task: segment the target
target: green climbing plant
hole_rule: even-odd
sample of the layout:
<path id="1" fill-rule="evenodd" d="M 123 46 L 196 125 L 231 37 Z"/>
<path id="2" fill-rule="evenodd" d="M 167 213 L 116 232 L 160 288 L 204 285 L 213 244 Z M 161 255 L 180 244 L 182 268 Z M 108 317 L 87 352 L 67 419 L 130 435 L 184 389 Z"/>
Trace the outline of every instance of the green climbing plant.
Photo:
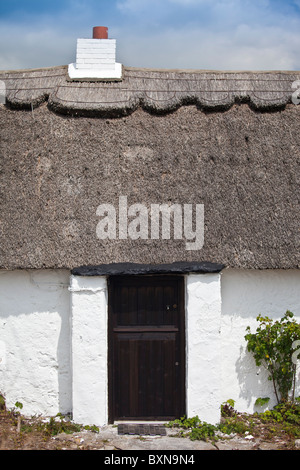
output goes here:
<path id="1" fill-rule="evenodd" d="M 245 336 L 248 351 L 253 354 L 257 366 L 264 366 L 267 370 L 269 374 L 268 378 L 272 381 L 274 390 L 278 404 L 284 401 L 291 400 L 293 403 L 295 399 L 296 373 L 297 361 L 298 352 L 300 355 L 300 324 L 295 321 L 293 312 L 287 311 L 283 317 L 279 320 L 275 321 L 266 316 L 264 317 L 260 315 L 257 318 L 259 325 L 255 333 L 251 333 L 249 325 L 246 329 L 247 333 Z"/>

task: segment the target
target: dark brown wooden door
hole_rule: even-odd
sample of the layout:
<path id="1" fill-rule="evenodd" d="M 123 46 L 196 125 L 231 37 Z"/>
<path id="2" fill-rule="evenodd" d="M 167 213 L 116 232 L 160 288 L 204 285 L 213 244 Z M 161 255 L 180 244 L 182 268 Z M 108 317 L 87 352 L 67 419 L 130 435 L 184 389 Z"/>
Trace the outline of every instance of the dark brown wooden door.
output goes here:
<path id="1" fill-rule="evenodd" d="M 168 420 L 185 415 L 185 374 L 184 287 L 183 278 L 175 276 L 129 276 L 111 278 L 109 284 L 109 406 L 110 422 L 123 419 Z"/>

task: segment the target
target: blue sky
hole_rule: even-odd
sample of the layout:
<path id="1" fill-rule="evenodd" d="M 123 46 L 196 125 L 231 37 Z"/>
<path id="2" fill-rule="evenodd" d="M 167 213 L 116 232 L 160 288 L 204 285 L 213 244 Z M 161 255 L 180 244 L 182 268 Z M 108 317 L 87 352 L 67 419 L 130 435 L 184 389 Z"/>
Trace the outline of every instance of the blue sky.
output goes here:
<path id="1" fill-rule="evenodd" d="M 109 30 L 109 38 L 117 38 L 117 60 L 125 65 L 137 67 L 230 70 L 300 70 L 300 0 L 85 0 L 8 0 L 0 0 L 0 70 L 66 65 L 75 61 L 76 41 L 77 37 L 92 37 L 92 26 L 107 26 Z"/>

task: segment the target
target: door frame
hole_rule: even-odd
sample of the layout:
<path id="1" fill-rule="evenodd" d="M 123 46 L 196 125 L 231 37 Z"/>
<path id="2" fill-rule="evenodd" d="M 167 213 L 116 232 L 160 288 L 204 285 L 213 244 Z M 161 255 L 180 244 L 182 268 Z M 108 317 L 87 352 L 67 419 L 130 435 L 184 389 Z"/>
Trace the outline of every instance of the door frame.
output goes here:
<path id="1" fill-rule="evenodd" d="M 72 372 L 71 385 L 71 408 L 73 420 L 82 424 L 102 426 L 108 424 L 108 302 L 107 275 L 106 270 L 98 269 L 89 276 L 84 268 L 83 271 L 76 270 L 71 274 L 69 290 L 70 294 L 71 362 Z M 220 270 L 215 272 L 180 272 L 185 278 L 186 347 L 185 382 L 186 416 L 190 417 L 198 415 L 201 420 L 213 424 L 219 423 L 220 417 L 220 404 L 225 399 L 221 391 L 222 363 L 221 331 L 222 327 L 221 275 Z M 123 264 L 120 272 L 124 274 Z M 117 267 L 113 266 L 114 275 Z"/>
<path id="2" fill-rule="evenodd" d="M 185 277 L 184 275 L 153 274 L 155 275 L 135 275 L 129 276 L 135 278 L 147 278 L 152 277 L 161 278 L 165 280 L 172 280 L 177 279 L 179 292 L 178 293 L 180 314 L 179 315 L 180 322 L 179 329 L 179 342 L 180 356 L 179 375 L 181 379 L 179 384 L 180 392 L 180 407 L 182 411 L 181 416 L 186 414 L 186 362 L 186 333 L 185 286 Z M 108 423 L 113 424 L 115 420 L 114 403 L 114 399 L 113 370 L 114 360 L 113 356 L 114 352 L 113 316 L 112 299 L 112 286 L 110 281 L 110 277 L 107 278 L 108 296 Z M 157 419 L 149 416 L 149 420 L 155 420 Z M 157 420 L 161 421 L 162 419 L 158 417 Z M 143 420 L 148 421 L 144 417 Z"/>

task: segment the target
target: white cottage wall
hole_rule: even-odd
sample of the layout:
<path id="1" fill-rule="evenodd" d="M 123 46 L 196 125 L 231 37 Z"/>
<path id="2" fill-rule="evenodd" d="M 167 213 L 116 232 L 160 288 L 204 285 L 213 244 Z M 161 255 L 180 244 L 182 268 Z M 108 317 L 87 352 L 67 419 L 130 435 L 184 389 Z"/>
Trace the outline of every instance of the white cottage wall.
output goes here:
<path id="1" fill-rule="evenodd" d="M 59 412 L 65 413 L 73 412 L 73 420 L 83 424 L 106 424 L 108 419 L 107 340 L 107 285 L 105 277 L 77 277 L 64 270 L 4 271 L 0 272 L 0 393 L 3 393 L 10 408 L 18 401 L 23 403 L 25 414 L 55 415 Z M 227 269 L 220 274 L 186 274 L 186 382 L 187 413 L 190 417 L 198 414 L 203 421 L 214 423 L 219 419 L 221 402 L 234 398 L 236 410 L 243 412 L 254 412 L 256 398 L 268 396 L 272 397 L 271 406 L 275 403 L 272 387 L 264 370 L 258 370 L 252 357 L 246 350 L 245 334 L 248 324 L 254 332 L 257 326 L 256 317 L 261 314 L 280 319 L 288 308 L 300 323 L 300 270 L 271 270 L 255 271 Z M 300 395 L 300 379 L 298 371 L 298 385 L 297 394 Z"/>
<path id="2" fill-rule="evenodd" d="M 220 419 L 221 378 L 221 360 L 220 337 L 221 315 L 221 297 L 220 274 L 191 274 L 186 277 L 186 376 L 187 416 L 192 417 L 198 415 L 201 420 L 214 424 L 218 423 Z"/>
<path id="3" fill-rule="evenodd" d="M 268 380 L 266 370 L 256 367 L 253 357 L 247 350 L 247 345 L 244 338 L 247 326 L 251 326 L 251 331 L 255 332 L 258 325 L 256 319 L 259 314 L 266 315 L 277 321 L 289 310 L 293 312 L 297 321 L 300 322 L 300 270 L 241 270 L 227 269 L 222 272 L 221 277 L 222 308 L 221 333 L 221 353 L 222 363 L 221 386 L 222 393 L 221 398 L 222 403 L 229 399 L 235 400 L 235 407 L 239 412 L 251 412 L 264 410 L 254 406 L 256 399 L 260 397 L 270 397 L 269 408 L 275 405 L 276 401 L 273 391 L 272 383 Z M 297 376 L 298 384 L 297 392 L 300 396 L 300 369 Z"/>
<path id="4" fill-rule="evenodd" d="M 7 407 L 12 408 L 18 400 L 23 404 L 23 413 L 29 415 L 38 414 L 54 416 L 58 413 L 69 413 L 72 407 L 71 400 L 70 328 L 69 321 L 70 316 L 69 295 L 68 289 L 69 283 L 69 272 L 64 270 L 3 271 L 0 274 L 0 392 L 5 396 Z"/>
<path id="5" fill-rule="evenodd" d="M 107 312 L 108 308 L 107 295 L 107 281 L 105 277 L 82 277 L 72 276 L 70 289 L 71 293 L 72 317 L 72 385 L 73 418 L 76 423 L 101 426 L 108 423 L 108 337 Z"/>

